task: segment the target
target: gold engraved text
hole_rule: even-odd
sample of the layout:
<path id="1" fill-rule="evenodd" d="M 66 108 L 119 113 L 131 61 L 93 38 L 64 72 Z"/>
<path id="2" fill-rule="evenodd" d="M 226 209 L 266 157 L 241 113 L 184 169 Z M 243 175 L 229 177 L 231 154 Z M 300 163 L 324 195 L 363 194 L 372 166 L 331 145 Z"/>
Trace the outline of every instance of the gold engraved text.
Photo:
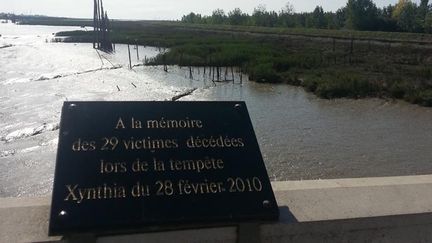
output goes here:
<path id="1" fill-rule="evenodd" d="M 95 151 L 96 149 L 96 141 L 85 141 L 80 138 L 79 139 L 75 141 L 72 145 L 72 150 L 76 152 L 80 152 L 80 151 L 84 152 L 91 151 Z"/>
<path id="2" fill-rule="evenodd" d="M 101 186 L 89 188 L 79 188 L 79 184 L 71 185 L 66 185 L 66 189 L 68 190 L 68 193 L 64 200 L 65 201 L 71 201 L 78 204 L 82 203 L 85 200 L 96 200 L 109 199 L 126 198 L 126 191 L 123 186 L 119 186 L 115 183 L 111 186 L 105 184 Z"/>
<path id="3" fill-rule="evenodd" d="M 187 117 L 185 119 L 179 120 L 172 120 L 166 119 L 162 117 L 158 120 L 148 120 L 147 123 L 147 128 L 152 129 L 165 129 L 172 128 L 176 129 L 181 128 L 183 129 L 188 128 L 203 128 L 203 124 L 201 120 L 192 120 Z"/>
<path id="4" fill-rule="evenodd" d="M 210 137 L 190 136 L 187 140 L 186 144 L 188 148 L 236 148 L 243 147 L 245 146 L 244 142 L 242 138 L 231 138 L 227 136 L 223 137 L 223 136 Z"/>
<path id="5" fill-rule="evenodd" d="M 224 167 L 224 162 L 222 159 L 218 159 L 210 158 L 206 157 L 205 159 L 191 160 L 184 160 L 170 159 L 169 161 L 170 169 L 173 171 L 195 171 L 199 173 L 203 171 L 214 170 L 222 170 Z"/>
<path id="6" fill-rule="evenodd" d="M 143 150 L 164 149 L 174 149 L 179 147 L 179 145 L 177 139 L 153 139 L 149 137 L 142 139 L 136 139 L 132 137 L 130 139 L 126 140 L 122 140 L 125 149 L 128 150 Z"/>

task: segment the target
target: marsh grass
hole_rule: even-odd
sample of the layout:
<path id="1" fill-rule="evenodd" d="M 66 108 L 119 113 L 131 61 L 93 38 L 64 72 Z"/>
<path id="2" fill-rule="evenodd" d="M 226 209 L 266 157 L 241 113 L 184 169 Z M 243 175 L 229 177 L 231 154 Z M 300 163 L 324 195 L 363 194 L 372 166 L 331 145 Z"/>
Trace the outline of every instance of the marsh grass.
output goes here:
<path id="1" fill-rule="evenodd" d="M 401 99 L 424 106 L 432 106 L 432 41 L 430 35 L 418 34 L 373 32 L 353 32 L 329 30 L 303 30 L 253 27 L 209 26 L 190 25 L 168 22 L 139 22 L 128 24 L 118 22 L 113 24 L 112 38 L 114 43 L 135 44 L 170 48 L 149 61 L 147 65 L 166 65 L 224 67 L 237 67 L 248 74 L 249 78 L 257 82 L 276 83 L 284 82 L 293 85 L 299 85 L 321 97 L 329 99 L 345 97 L 353 98 L 382 97 Z M 60 36 L 69 36 L 68 42 L 92 42 L 92 32 L 76 31 L 56 34 Z M 293 32 L 295 36 L 282 36 Z M 359 38 L 352 41 L 352 47 L 350 42 L 353 37 Z"/>

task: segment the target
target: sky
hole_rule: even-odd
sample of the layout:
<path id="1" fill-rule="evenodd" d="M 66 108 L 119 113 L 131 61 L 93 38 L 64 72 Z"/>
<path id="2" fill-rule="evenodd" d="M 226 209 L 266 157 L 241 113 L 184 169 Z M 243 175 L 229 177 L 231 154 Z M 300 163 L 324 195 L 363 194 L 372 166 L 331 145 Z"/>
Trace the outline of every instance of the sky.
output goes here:
<path id="1" fill-rule="evenodd" d="M 325 11 L 334 11 L 341 7 L 346 5 L 347 0 L 245 0 L 164 0 L 104 0 L 104 7 L 108 12 L 109 17 L 115 19 L 134 19 L 157 20 L 176 20 L 191 12 L 200 13 L 204 15 L 210 15 L 214 9 L 220 8 L 227 12 L 238 7 L 244 12 L 251 13 L 255 7 L 261 4 L 265 6 L 267 10 L 272 10 L 279 11 L 289 2 L 293 5 L 296 12 L 311 12 L 317 5 L 322 6 Z M 11 12 L 17 14 L 37 14 L 51 16 L 55 16 L 85 18 L 92 18 L 93 10 L 93 0 L 0 0 L 0 12 Z M 399 0 L 375 0 L 376 5 L 379 7 L 397 3 Z M 418 3 L 421 0 L 413 0 Z"/>

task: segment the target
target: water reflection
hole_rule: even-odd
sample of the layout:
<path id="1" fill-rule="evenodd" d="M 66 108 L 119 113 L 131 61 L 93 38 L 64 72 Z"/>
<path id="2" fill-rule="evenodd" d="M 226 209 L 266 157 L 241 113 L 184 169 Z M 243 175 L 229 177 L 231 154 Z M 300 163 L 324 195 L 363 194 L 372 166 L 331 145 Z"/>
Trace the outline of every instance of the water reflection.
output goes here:
<path id="1" fill-rule="evenodd" d="M 301 88 L 285 85 L 263 84 L 252 82 L 243 82 L 243 84 L 224 83 L 198 90 L 182 100 L 242 100 L 246 101 L 269 172 L 274 180 L 286 180 L 332 178 L 388 176 L 423 174 L 432 173 L 432 121 L 432 109 L 405 103 L 378 99 L 350 100 L 352 99 L 324 100 L 306 92 Z M 171 68 L 172 75 L 168 74 L 162 82 L 172 85 L 204 88 L 204 81 L 200 84 L 198 80 L 192 82 L 185 77 L 178 78 L 183 70 Z"/>

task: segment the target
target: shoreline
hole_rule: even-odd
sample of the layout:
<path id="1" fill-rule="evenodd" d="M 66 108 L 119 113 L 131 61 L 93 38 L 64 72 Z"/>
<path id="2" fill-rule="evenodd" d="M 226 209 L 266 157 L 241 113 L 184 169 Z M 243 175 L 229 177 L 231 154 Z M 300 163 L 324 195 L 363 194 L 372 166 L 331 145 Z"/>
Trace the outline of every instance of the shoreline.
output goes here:
<path id="1" fill-rule="evenodd" d="M 169 48 L 155 58 L 146 60 L 147 65 L 176 65 L 186 67 L 203 67 L 216 68 L 217 77 L 212 80 L 220 81 L 222 68 L 237 68 L 239 72 L 249 75 L 249 81 L 269 83 L 283 83 L 295 86 L 299 86 L 321 98 L 327 99 L 348 98 L 352 99 L 375 98 L 402 100 L 422 106 L 432 107 L 432 60 L 427 57 L 432 55 L 432 35 L 411 33 L 360 31 L 309 29 L 268 27 L 190 24 L 168 21 L 117 21 L 113 22 L 111 34 L 113 43 L 152 46 L 163 48 Z M 91 23 L 85 19 L 50 18 L 44 19 L 30 18 L 19 24 L 29 25 L 84 26 L 90 27 Z M 93 39 L 92 31 L 75 31 L 59 32 L 54 36 L 53 41 L 76 43 L 91 43 Z"/>
<path id="2" fill-rule="evenodd" d="M 355 99 L 372 97 L 403 100 L 422 106 L 432 107 L 432 69 L 428 67 L 430 61 L 427 55 L 432 53 L 432 49 L 428 46 L 420 46 L 401 43 L 389 43 L 384 45 L 364 40 L 341 41 L 336 37 L 327 37 L 334 41 L 324 40 L 320 37 L 296 37 L 270 34 L 272 33 L 250 35 L 251 33 L 227 31 L 211 28 L 203 30 L 186 24 L 147 23 L 129 28 L 122 25 L 113 28 L 112 37 L 112 43 L 154 46 L 168 49 L 152 59 L 148 59 L 146 65 L 176 65 L 186 67 L 208 67 L 213 74 L 213 80 L 220 81 L 224 70 L 234 68 L 249 76 L 250 81 L 269 83 L 282 83 L 302 87 L 307 91 L 325 99 L 348 98 Z M 92 43 L 92 31 L 57 32 L 56 37 L 65 37 L 64 42 Z"/>

